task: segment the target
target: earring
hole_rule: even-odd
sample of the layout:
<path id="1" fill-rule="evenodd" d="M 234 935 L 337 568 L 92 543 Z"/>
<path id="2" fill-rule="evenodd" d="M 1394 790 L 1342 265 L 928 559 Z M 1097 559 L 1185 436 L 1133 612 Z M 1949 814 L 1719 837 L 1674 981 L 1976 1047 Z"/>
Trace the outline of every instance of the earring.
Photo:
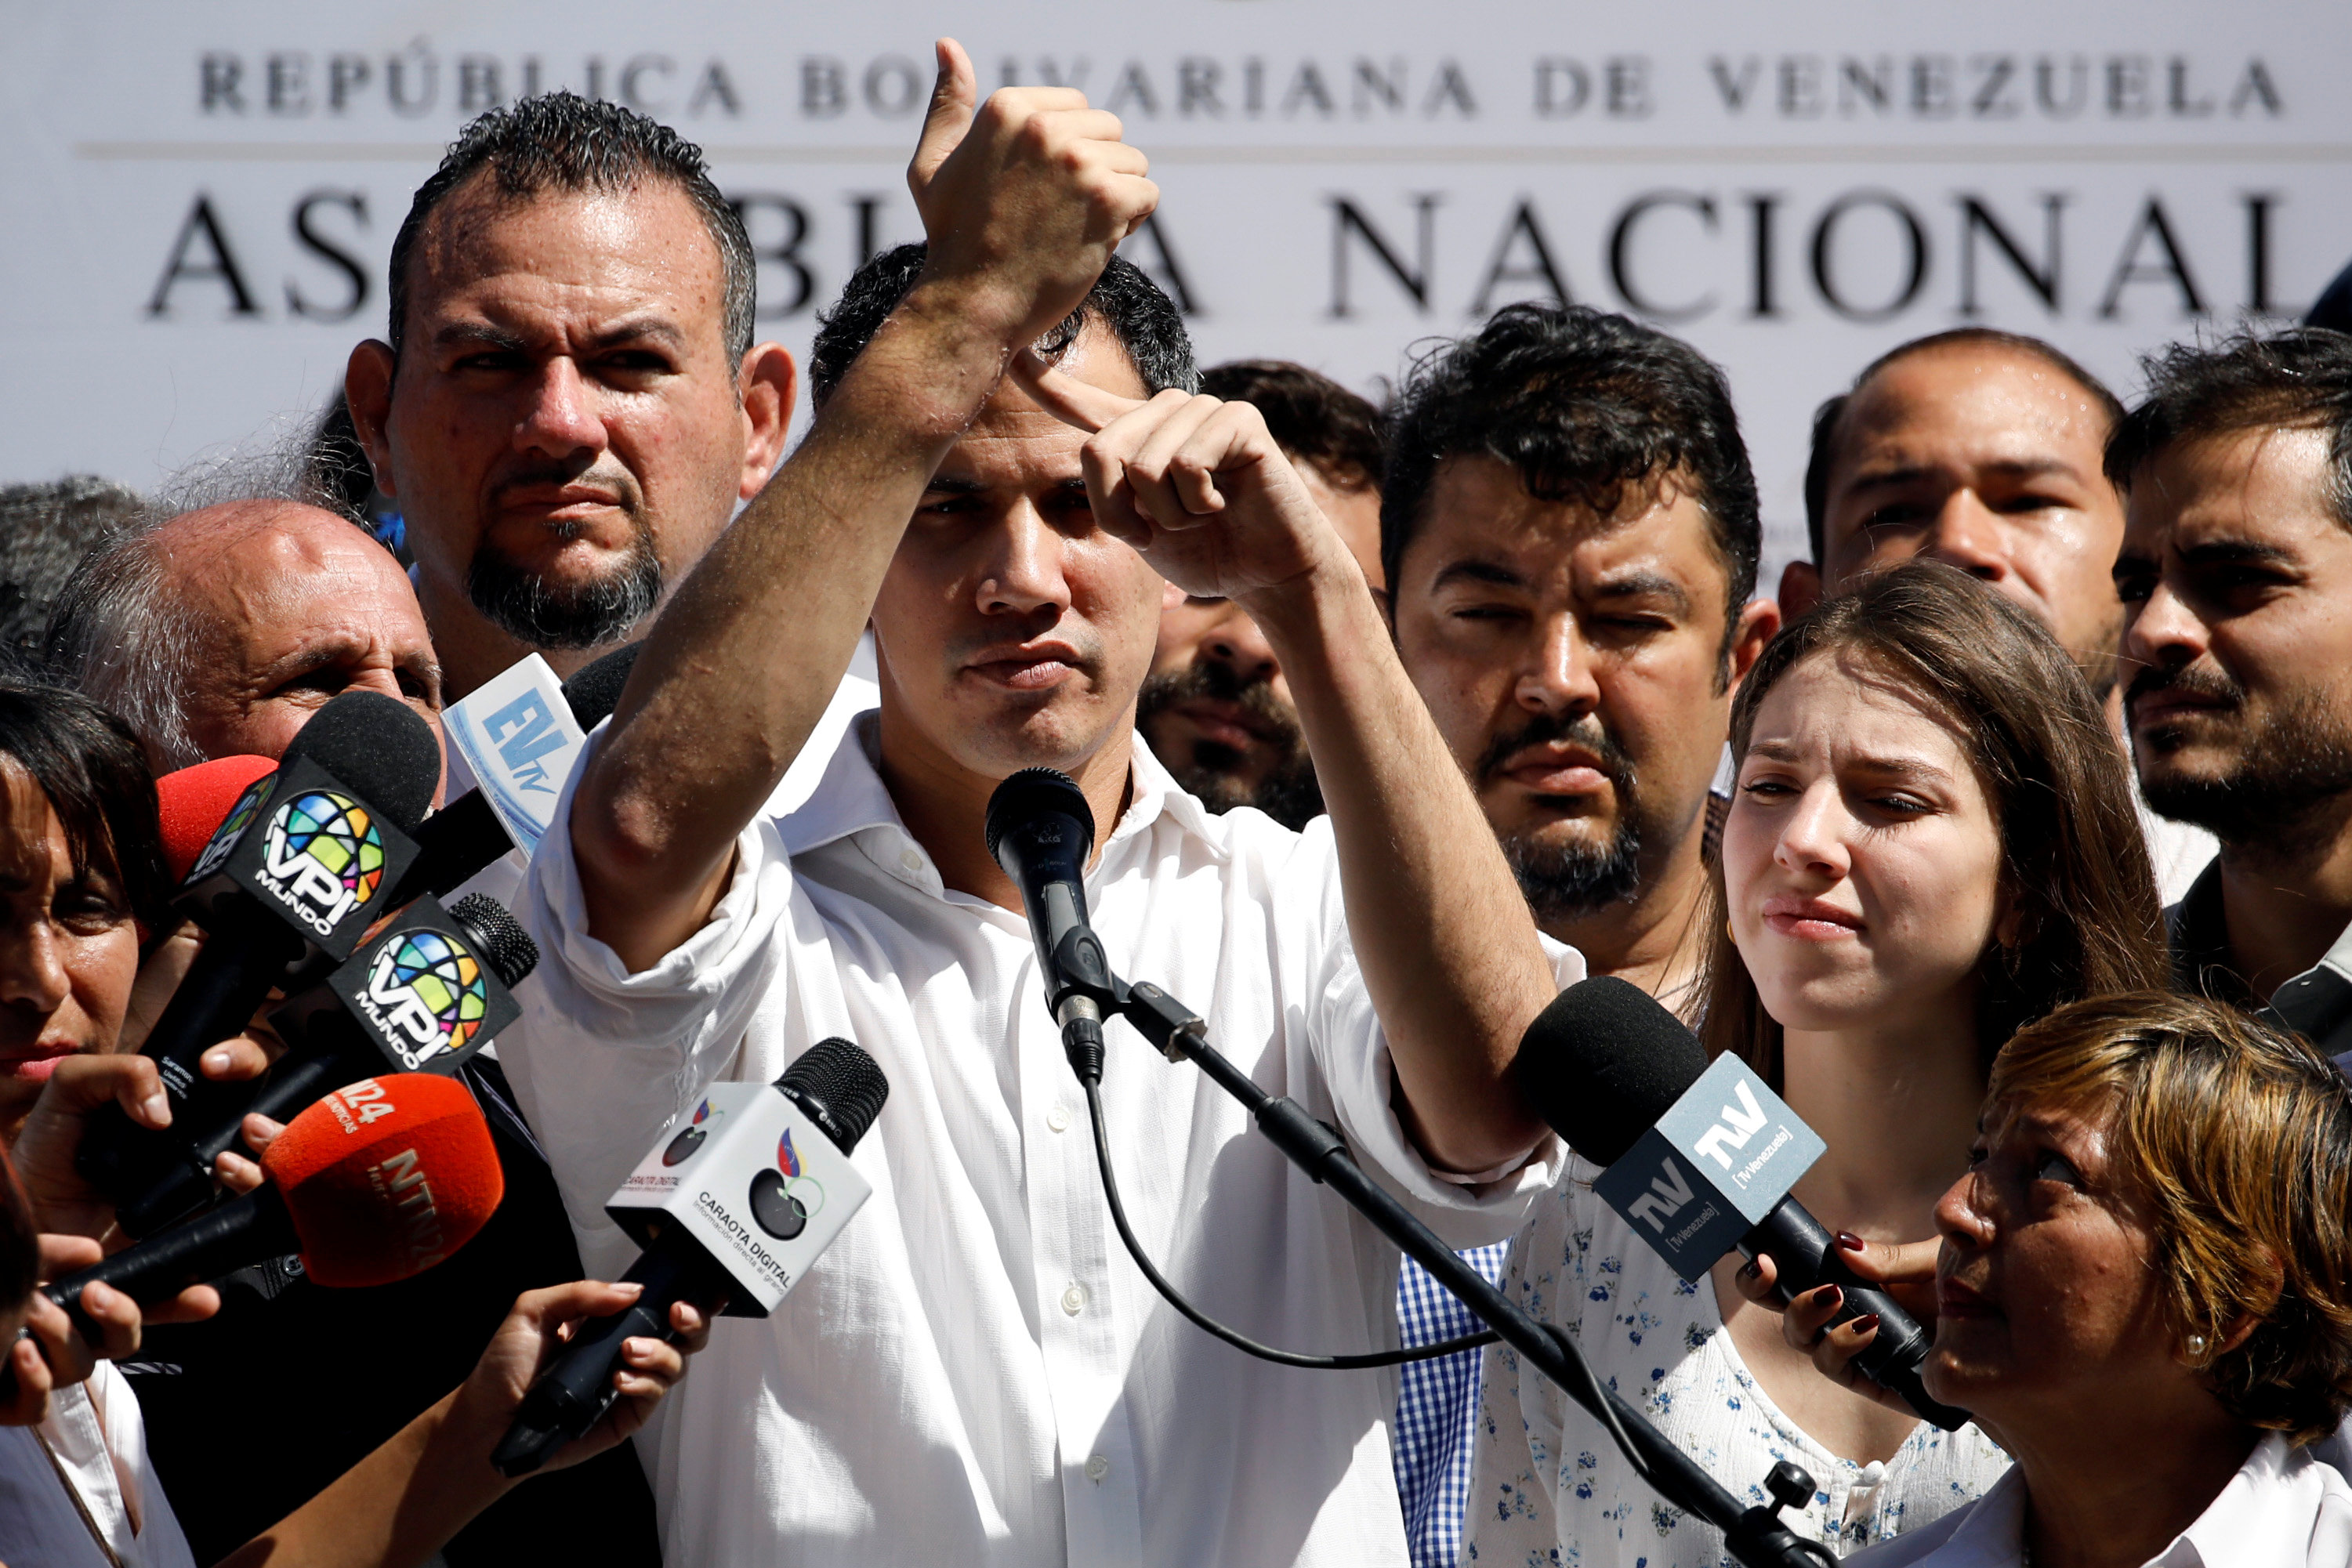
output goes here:
<path id="1" fill-rule="evenodd" d="M 2188 1351 L 2192 1357 L 2200 1358 L 2205 1354 L 2208 1343 L 2207 1337 L 2200 1333 L 2191 1333 L 2187 1338 L 2186 1343 Z"/>
<path id="2" fill-rule="evenodd" d="M 1727 938 L 1736 946 L 1736 931 L 1732 922 L 1727 916 L 1725 922 L 1725 931 Z"/>

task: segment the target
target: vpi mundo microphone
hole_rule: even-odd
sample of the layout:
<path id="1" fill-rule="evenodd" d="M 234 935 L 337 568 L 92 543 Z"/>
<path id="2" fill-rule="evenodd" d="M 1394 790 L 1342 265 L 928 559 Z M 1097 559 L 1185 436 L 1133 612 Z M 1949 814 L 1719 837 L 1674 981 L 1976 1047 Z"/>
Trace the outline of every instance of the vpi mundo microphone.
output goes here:
<path id="1" fill-rule="evenodd" d="M 1639 988 L 1612 977 L 1595 977 L 1562 991 L 1526 1030 L 1514 1067 L 1516 1080 L 1536 1111 L 1587 1161 L 1605 1167 L 1593 1188 L 1685 1280 L 1696 1282 L 1727 1250 L 1772 1256 L 1782 1291 L 1791 1295 L 1833 1281 L 1844 1293 L 1838 1322 L 1873 1312 L 1882 1320 L 1876 1336 L 1856 1358 L 1856 1365 L 1936 1426 L 1956 1430 L 1968 1415 L 1930 1399 L 1919 1374 L 1933 1336 L 1885 1294 L 1843 1270 L 1832 1237 L 1789 1192 L 1826 1146 L 1744 1061 L 1727 1053 L 1709 1063 L 1702 1045 L 1675 1017 Z"/>

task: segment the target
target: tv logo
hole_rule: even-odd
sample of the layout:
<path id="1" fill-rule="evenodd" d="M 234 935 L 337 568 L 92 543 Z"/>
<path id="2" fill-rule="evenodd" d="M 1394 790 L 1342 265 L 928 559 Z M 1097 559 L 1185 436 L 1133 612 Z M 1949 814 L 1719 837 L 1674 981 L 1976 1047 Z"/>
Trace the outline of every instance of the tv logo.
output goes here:
<path id="1" fill-rule="evenodd" d="M 553 795 L 562 780 L 551 780 L 544 758 L 572 745 L 542 695 L 534 688 L 484 718 L 482 727 L 518 789 Z"/>
<path id="2" fill-rule="evenodd" d="M 434 1057 L 463 1050 L 481 1029 L 488 1010 L 488 988 L 480 959 L 467 947 L 441 931 L 425 928 L 403 933 L 379 948 L 356 1001 L 393 1054 L 410 1071 Z"/>
<path id="3" fill-rule="evenodd" d="M 719 1121 L 725 1119 L 723 1111 L 714 1117 L 709 1101 L 706 1098 L 698 1108 L 689 1125 L 670 1141 L 662 1153 L 661 1163 L 666 1167 L 674 1167 L 689 1158 L 698 1151 Z"/>
<path id="4" fill-rule="evenodd" d="M 1758 1104 L 1750 1084 L 1743 1081 L 1735 1085 L 1738 1103 L 1722 1106 L 1721 1120 L 1700 1137 L 1692 1152 L 1711 1157 L 1724 1169 L 1730 1170 L 1733 1161 L 1725 1145 L 1732 1149 L 1744 1148 L 1753 1135 L 1766 1126 L 1769 1118 Z"/>
<path id="5" fill-rule="evenodd" d="M 1668 1221 L 1691 1201 L 1695 1191 L 1675 1160 L 1670 1156 L 1661 1161 L 1664 1176 L 1652 1178 L 1649 1191 L 1633 1201 L 1627 1210 L 1627 1218 L 1643 1220 L 1655 1231 L 1663 1233 Z"/>

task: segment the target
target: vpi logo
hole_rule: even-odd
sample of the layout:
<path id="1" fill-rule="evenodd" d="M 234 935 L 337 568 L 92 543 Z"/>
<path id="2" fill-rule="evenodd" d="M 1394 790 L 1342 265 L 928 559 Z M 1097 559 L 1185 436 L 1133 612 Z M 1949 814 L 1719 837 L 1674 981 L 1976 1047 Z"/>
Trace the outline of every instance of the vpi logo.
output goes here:
<path id="1" fill-rule="evenodd" d="M 1654 1230 L 1663 1234 L 1667 1222 L 1693 1199 L 1694 1190 L 1689 1180 L 1673 1156 L 1662 1160 L 1663 1176 L 1652 1178 L 1649 1191 L 1634 1200 L 1627 1208 L 1628 1218 L 1641 1218 Z"/>
<path id="2" fill-rule="evenodd" d="M 405 1068 L 412 1071 L 434 1057 L 465 1049 L 481 1027 L 488 1009 L 488 990 L 479 961 L 466 946 L 430 928 L 406 932 L 380 950 L 357 1001 Z"/>
<path id="3" fill-rule="evenodd" d="M 565 747 L 567 740 L 541 694 L 534 689 L 490 714 L 482 721 L 482 729 L 499 754 L 516 789 L 551 794 L 557 794 L 559 781 L 550 779 L 542 758 Z"/>
<path id="4" fill-rule="evenodd" d="M 367 809 L 350 798 L 331 790 L 312 789 L 295 798 L 274 812 L 264 833 L 262 880 L 268 890 L 289 906 L 296 917 L 322 936 L 331 934 L 345 916 L 372 899 L 383 881 L 385 857 L 382 835 Z"/>
<path id="5" fill-rule="evenodd" d="M 1768 1117 L 1759 1106 L 1750 1085 L 1743 1080 L 1735 1084 L 1738 1105 L 1727 1104 L 1721 1110 L 1721 1119 L 1698 1138 L 1692 1152 L 1712 1157 L 1723 1169 L 1729 1170 L 1734 1163 L 1728 1150 L 1744 1148 L 1753 1135 L 1767 1124 Z"/>

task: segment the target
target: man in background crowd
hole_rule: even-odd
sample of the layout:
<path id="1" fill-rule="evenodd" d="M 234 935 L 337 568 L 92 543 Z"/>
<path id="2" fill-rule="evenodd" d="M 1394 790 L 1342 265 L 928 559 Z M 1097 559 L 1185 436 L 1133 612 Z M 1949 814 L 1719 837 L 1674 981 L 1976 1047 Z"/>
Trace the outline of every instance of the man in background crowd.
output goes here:
<path id="1" fill-rule="evenodd" d="M 1723 375 L 1685 343 L 1626 319 L 1578 307 L 1520 305 L 1499 311 L 1480 332 L 1423 361 L 1400 392 L 1391 414 L 1382 545 L 1395 637 L 1403 663 L 1477 796 L 1544 933 L 1581 951 L 1591 973 L 1620 975 L 1687 1013 L 1695 999 L 1706 898 L 1707 804 L 1738 683 L 1780 624 L 1777 607 L 1753 596 L 1760 544 L 1756 485 Z M 1460 1538 L 1478 1361 L 1475 1353 L 1405 1367 L 1396 1442 L 1400 1481 L 1416 1565 L 1452 1563 Z M 1476 1330 L 1475 1319 L 1407 1259 L 1399 1294 L 1404 1342 L 1421 1344 Z M 1492 1277 L 1504 1260 L 1499 1245 L 1465 1255 Z"/>
<path id="2" fill-rule="evenodd" d="M 1216 812 L 1251 805 L 1295 829 L 1321 813 L 1323 804 L 1288 685 L 1267 639 L 1244 611 L 1226 599 L 1187 596 L 1171 585 L 1166 589 L 1152 669 L 1139 696 L 1137 727 L 1180 783 Z M 1202 371 L 1202 391 L 1210 396 L 1252 403 L 1377 592 L 1383 586 L 1378 547 L 1382 453 L 1379 413 L 1369 402 L 1311 370 L 1286 361 L 1242 361 Z"/>
<path id="3" fill-rule="evenodd" d="M 59 591 L 44 642 L 54 672 L 131 724 L 160 774 L 233 753 L 277 758 L 312 714 L 343 690 L 364 687 L 405 702 L 436 724 L 442 703 L 441 673 L 415 594 L 390 553 L 307 485 L 231 470 L 201 480 L 202 495 L 160 505 L 111 534 L 83 558 Z"/>
<path id="4" fill-rule="evenodd" d="M 2151 361 L 2148 396 L 2120 425 L 2106 451 L 2106 472 L 2128 495 L 2128 527 L 2113 576 L 2127 611 L 2126 653 L 2139 665 L 2124 699 L 2143 791 L 2155 810 L 2210 830 L 2221 852 L 2169 917 L 2183 984 L 2246 1007 L 2263 1006 L 2344 1063 L 2352 1051 L 2352 337 L 2307 329 L 2205 349 L 2177 345 Z"/>
<path id="5" fill-rule="evenodd" d="M 454 701 L 533 651 L 565 674 L 633 638 L 772 470 L 782 450 L 795 393 L 795 367 L 781 345 L 753 342 L 755 263 L 739 215 L 709 181 L 699 150 L 666 127 L 613 104 L 562 92 L 528 99 L 475 120 L 416 195 L 391 251 L 389 337 L 354 349 L 345 380 L 351 416 L 382 492 L 402 513 L 418 591 Z"/>
<path id="6" fill-rule="evenodd" d="M 2110 574 L 2125 530 L 2122 498 L 2101 467 L 2105 444 L 2124 412 L 2115 394 L 2071 358 L 2042 340 L 1983 328 L 1962 328 L 1902 344 L 1864 369 L 1847 393 L 1825 402 L 1816 415 L 1805 489 L 1811 559 L 1785 568 L 1780 591 L 1783 615 L 1794 620 L 1826 593 L 1841 592 L 1861 574 L 1925 555 L 1966 570 L 2040 618 L 2076 660 L 2122 735 L 2123 611 Z M 2177 899 L 2215 852 L 2208 834 L 2142 810 L 2143 823 L 2165 900 Z"/>
<path id="7" fill-rule="evenodd" d="M 58 592 L 84 552 L 109 530 L 130 520 L 142 508 L 141 497 L 129 488 L 96 476 L 78 475 L 49 482 L 0 486 L 0 652 L 30 663 L 37 659 L 42 633 Z"/>

